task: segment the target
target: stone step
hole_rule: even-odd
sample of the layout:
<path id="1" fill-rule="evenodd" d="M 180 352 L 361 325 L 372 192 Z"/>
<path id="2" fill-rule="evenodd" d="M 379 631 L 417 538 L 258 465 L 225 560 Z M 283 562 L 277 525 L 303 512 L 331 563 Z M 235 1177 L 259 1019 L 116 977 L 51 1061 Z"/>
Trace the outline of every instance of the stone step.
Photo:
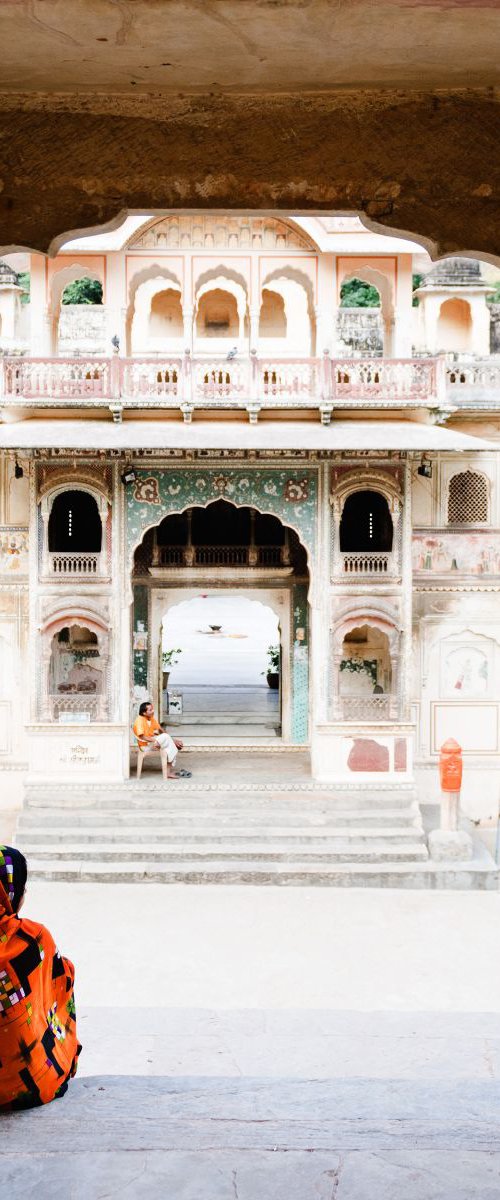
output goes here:
<path id="1" fill-rule="evenodd" d="M 276 800 L 288 811 L 293 811 L 300 807 L 305 810 L 316 806 L 330 810 L 341 809 L 353 812 L 375 808 L 379 810 L 405 808 L 416 800 L 414 789 L 374 791 L 366 789 L 352 790 L 330 789 L 324 785 L 312 787 L 286 782 L 274 781 L 266 786 L 249 784 L 240 781 L 237 786 L 191 780 L 162 781 L 161 777 L 154 781 L 133 780 L 128 783 L 114 785 L 74 786 L 57 791 L 55 787 L 44 785 L 26 787 L 24 813 L 43 811 L 99 811 L 114 810 L 118 812 L 153 809 L 161 811 L 186 808 L 205 810 L 210 806 L 223 808 L 228 805 L 254 811 L 268 808 Z"/>
<path id="2" fill-rule="evenodd" d="M 189 739 L 189 749 L 195 747 L 219 745 L 250 748 L 251 747 L 259 748 L 274 744 L 281 736 L 281 729 L 272 725 L 251 725 L 245 726 L 234 723 L 229 725 L 215 724 L 211 727 L 198 724 L 192 724 L 180 726 L 172 730 L 172 734 L 183 739 Z"/>
<path id="3" fill-rule="evenodd" d="M 188 725 L 209 727 L 215 725 L 225 726 L 230 725 L 254 726 L 258 728 L 262 726 L 275 727 L 280 724 L 278 711 L 259 711 L 251 712 L 243 710 L 239 711 L 236 703 L 235 709 L 227 710 L 210 709 L 210 711 L 192 710 L 185 704 L 182 716 L 172 719 L 168 714 L 165 719 L 168 732 L 181 731 Z"/>
<path id="4" fill-rule="evenodd" d="M 264 842 L 249 846 L 245 844 L 237 847 L 228 842 L 226 849 L 219 844 L 207 843 L 203 848 L 189 844 L 178 850 L 154 845 L 137 846 L 133 844 L 119 847 L 104 843 L 99 846 L 98 863 L 121 863 L 125 865 L 144 864 L 147 870 L 152 864 L 166 867 L 189 862 L 210 865 L 214 860 L 223 863 L 234 863 L 244 860 L 252 865 L 262 863 L 302 863 L 324 865 L 337 862 L 348 862 L 425 861 L 428 856 L 426 846 L 418 842 L 386 842 L 382 839 L 371 845 L 362 840 L 348 839 L 340 840 L 326 848 L 320 844 L 306 848 L 300 846 L 295 850 L 285 846 L 272 849 Z M 36 850 L 36 860 L 30 859 L 30 876 L 33 864 L 61 862 L 75 865 L 96 862 L 96 848 L 76 844 L 70 847 L 39 846 Z"/>
<path id="5" fill-rule="evenodd" d="M 93 861 L 70 864 L 52 860 L 30 860 L 30 878 L 47 881 L 92 882 L 160 882 L 166 884 L 246 884 L 268 886 L 386 887 L 393 888 L 498 889 L 498 872 L 490 858 L 487 863 L 474 861 L 446 866 L 429 862 L 339 863 L 327 865 L 301 862 L 257 864 L 251 861 L 236 859 L 224 863 L 217 859 L 202 863 L 191 861 L 177 864 L 153 863 L 102 863 Z"/>
<path id="6" fill-rule="evenodd" d="M 219 825 L 237 830 L 280 827 L 293 832 L 297 829 L 325 828 L 393 825 L 413 827 L 420 824 L 420 815 L 417 808 L 358 810 L 306 808 L 302 806 L 293 811 L 272 806 L 259 810 L 250 809 L 242 810 L 211 806 L 203 809 L 130 810 L 126 811 L 112 810 L 98 811 L 90 809 L 46 811 L 38 809 L 20 812 L 17 827 L 24 831 L 45 831 L 52 829 L 60 832 L 77 828 L 103 829 L 108 828 L 123 832 L 128 828 L 159 831 L 163 829 L 167 831 L 194 828 L 201 831 Z"/>
<path id="7" fill-rule="evenodd" d="M 152 844 L 177 845 L 214 843 L 219 842 L 244 843 L 249 845 L 262 843 L 264 837 L 268 844 L 278 841 L 291 847 L 299 845 L 317 844 L 326 848 L 337 839 L 363 839 L 370 843 L 378 839 L 391 839 L 415 840 L 422 832 L 421 827 L 411 826 L 382 827 L 378 826 L 368 827 L 363 826 L 352 828 L 343 826 L 314 828 L 310 826 L 287 829 L 279 826 L 271 827 L 238 828 L 216 825 L 203 831 L 190 828 L 170 830 L 166 829 L 160 830 L 142 827 L 123 830 L 104 827 L 98 828 L 86 828 L 76 827 L 62 831 L 55 829 L 18 830 L 17 836 L 24 852 L 29 853 L 34 847 L 51 845 L 54 838 L 60 846 L 77 844 L 81 846 L 109 844 L 118 845 Z"/>

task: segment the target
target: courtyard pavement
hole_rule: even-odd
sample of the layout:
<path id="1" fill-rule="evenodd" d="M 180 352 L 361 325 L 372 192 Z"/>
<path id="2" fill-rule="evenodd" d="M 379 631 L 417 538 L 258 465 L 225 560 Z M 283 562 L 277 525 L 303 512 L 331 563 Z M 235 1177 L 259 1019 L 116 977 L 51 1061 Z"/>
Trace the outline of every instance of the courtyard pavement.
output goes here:
<path id="1" fill-rule="evenodd" d="M 500 1193 L 500 895 L 493 893 L 183 887 L 32 884 L 25 915 L 40 918 L 52 929 L 62 951 L 76 960 L 80 1036 L 84 1046 L 79 1073 L 65 1099 L 45 1109 L 0 1120 L 0 1165 L 3 1192 L 11 1198 L 95 1200 L 144 1194 L 158 1200 L 462 1200 L 497 1200 Z"/>

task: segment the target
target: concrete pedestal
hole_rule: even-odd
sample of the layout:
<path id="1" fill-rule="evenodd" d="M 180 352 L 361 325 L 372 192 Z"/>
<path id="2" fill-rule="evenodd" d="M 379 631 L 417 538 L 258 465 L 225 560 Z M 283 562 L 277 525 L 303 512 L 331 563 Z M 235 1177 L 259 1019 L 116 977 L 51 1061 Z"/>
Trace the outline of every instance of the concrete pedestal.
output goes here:
<path id="1" fill-rule="evenodd" d="M 435 861 L 466 861 L 471 859 L 473 855 L 473 847 L 471 837 L 465 831 L 452 831 L 439 829 L 431 832 L 428 841 L 431 858 Z"/>

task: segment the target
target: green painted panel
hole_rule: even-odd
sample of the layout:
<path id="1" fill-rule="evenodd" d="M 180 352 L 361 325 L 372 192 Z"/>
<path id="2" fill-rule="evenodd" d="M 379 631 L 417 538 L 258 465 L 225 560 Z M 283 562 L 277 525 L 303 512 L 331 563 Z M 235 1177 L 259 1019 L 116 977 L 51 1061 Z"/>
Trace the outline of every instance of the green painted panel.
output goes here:
<path id="1" fill-rule="evenodd" d="M 147 688 L 148 678 L 148 588 L 142 585 L 136 585 L 134 589 L 133 622 L 133 677 L 134 687 Z M 142 644 L 141 648 L 135 647 Z"/>
<path id="2" fill-rule="evenodd" d="M 255 507 L 260 512 L 272 514 L 296 530 L 302 542 L 310 552 L 314 551 L 316 528 L 317 476 L 315 470 L 290 467 L 285 470 L 272 468 L 244 470 L 224 469 L 171 469 L 139 470 L 136 482 L 128 486 L 126 494 L 127 542 L 129 557 L 141 541 L 147 529 L 160 523 L 164 517 L 193 505 L 205 506 L 212 501 L 223 498 L 238 505 Z"/>
<path id="3" fill-rule="evenodd" d="M 307 584 L 296 584 L 293 589 L 292 599 L 293 633 L 292 662 L 292 713 L 291 732 L 292 742 L 296 744 L 303 744 L 308 741 L 309 723 L 309 632 L 307 588 Z"/>

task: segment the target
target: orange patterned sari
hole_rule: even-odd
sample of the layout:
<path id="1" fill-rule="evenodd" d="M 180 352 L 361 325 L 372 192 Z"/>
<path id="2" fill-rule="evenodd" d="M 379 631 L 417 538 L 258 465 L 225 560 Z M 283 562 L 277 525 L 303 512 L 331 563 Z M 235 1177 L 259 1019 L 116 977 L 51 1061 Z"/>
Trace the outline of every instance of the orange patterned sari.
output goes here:
<path id="1" fill-rule="evenodd" d="M 74 970 L 72 963 L 60 955 L 48 930 L 38 923 L 18 917 L 13 908 L 13 890 L 11 884 L 16 851 L 0 845 L 0 1111 L 22 1109 L 44 1104 L 63 1094 L 67 1088 L 69 1078 L 75 1074 L 80 1047 L 77 1041 L 75 1009 L 73 992 Z"/>

